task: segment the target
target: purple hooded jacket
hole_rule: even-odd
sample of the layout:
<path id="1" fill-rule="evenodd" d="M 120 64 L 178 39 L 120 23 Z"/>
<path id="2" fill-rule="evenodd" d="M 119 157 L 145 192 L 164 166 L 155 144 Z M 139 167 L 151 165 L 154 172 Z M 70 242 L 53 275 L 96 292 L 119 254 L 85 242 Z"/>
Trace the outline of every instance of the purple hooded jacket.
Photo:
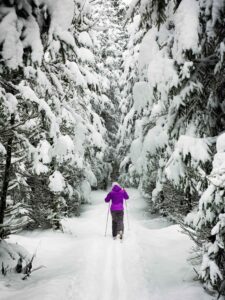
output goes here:
<path id="1" fill-rule="evenodd" d="M 114 185 L 110 193 L 109 192 L 105 199 L 105 202 L 110 202 L 111 199 L 112 201 L 111 206 L 111 210 L 114 211 L 122 210 L 124 209 L 123 204 L 124 198 L 125 200 L 129 199 L 129 197 L 126 191 L 119 186 L 118 185 Z"/>

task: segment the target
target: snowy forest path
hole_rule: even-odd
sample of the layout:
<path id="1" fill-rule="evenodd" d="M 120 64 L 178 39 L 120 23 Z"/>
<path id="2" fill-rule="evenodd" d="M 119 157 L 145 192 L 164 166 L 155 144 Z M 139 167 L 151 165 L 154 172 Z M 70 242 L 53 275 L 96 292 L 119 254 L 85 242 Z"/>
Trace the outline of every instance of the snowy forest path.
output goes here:
<path id="1" fill-rule="evenodd" d="M 125 210 L 125 237 L 122 243 L 118 240 L 113 240 L 111 236 L 111 215 L 109 219 L 107 237 L 104 236 L 105 225 L 108 207 L 104 200 L 106 191 L 98 191 L 92 192 L 91 204 L 86 205 L 80 217 L 67 219 L 63 221 L 64 234 L 59 232 L 45 231 L 24 232 L 19 235 L 12 235 L 9 241 L 20 243 L 32 253 L 38 245 L 37 255 L 34 267 L 42 264 L 47 267 L 32 274 L 29 280 L 21 282 L 8 282 L 8 284 L 0 284 L 1 294 L 5 296 L 0 300 L 10 300 L 14 299 L 21 300 L 131 300 L 208 300 L 212 298 L 205 294 L 199 283 L 193 281 L 194 273 L 192 268 L 187 261 L 193 242 L 185 235 L 181 233 L 178 225 L 171 224 L 164 218 L 150 215 L 146 203 L 137 190 L 133 189 L 127 189 L 130 196 L 128 203 L 129 217 L 131 230 L 127 230 L 127 219 Z"/>
<path id="2" fill-rule="evenodd" d="M 92 203 L 86 211 L 82 213 L 82 217 L 87 221 L 83 229 L 78 227 L 80 223 L 75 226 L 68 224 L 64 226 L 72 231 L 76 228 L 77 234 L 82 231 L 84 239 L 89 236 L 90 241 L 85 260 L 85 266 L 81 268 L 79 279 L 75 278 L 74 288 L 74 293 L 75 299 L 112 300 L 116 299 L 120 300 L 131 299 L 129 300 L 144 299 L 149 299 L 149 295 L 148 284 L 145 278 L 141 261 L 139 245 L 136 240 L 136 236 L 135 232 L 125 230 L 125 238 L 122 243 L 118 240 L 114 241 L 111 236 L 111 216 L 109 217 L 107 235 L 105 238 L 104 233 L 108 206 L 104 202 L 105 192 L 96 191 L 92 193 Z M 125 227 L 127 227 L 127 219 L 125 214 Z M 133 197 L 136 191 L 133 191 L 132 196 Z M 88 289 L 86 287 L 88 281 Z"/>

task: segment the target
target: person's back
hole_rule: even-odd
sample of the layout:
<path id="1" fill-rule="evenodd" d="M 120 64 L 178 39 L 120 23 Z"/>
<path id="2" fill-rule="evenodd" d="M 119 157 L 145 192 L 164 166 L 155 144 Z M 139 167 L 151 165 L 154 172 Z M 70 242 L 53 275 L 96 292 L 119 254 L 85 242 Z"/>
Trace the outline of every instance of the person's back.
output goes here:
<path id="1" fill-rule="evenodd" d="M 124 209 L 123 204 L 124 199 L 128 199 L 129 198 L 128 195 L 125 190 L 124 190 L 118 185 L 114 185 L 111 191 L 107 196 L 105 200 L 106 202 L 110 202 L 108 201 L 112 200 L 111 209 L 111 210 L 115 211 L 116 210 L 122 210 Z"/>
<path id="2" fill-rule="evenodd" d="M 113 186 L 111 192 L 106 196 L 105 201 L 106 202 L 110 202 L 111 199 L 111 207 L 112 221 L 112 225 L 113 237 L 116 237 L 117 233 L 120 232 L 120 235 L 122 239 L 122 234 L 124 230 L 123 219 L 124 212 L 123 211 L 124 209 L 123 204 L 124 200 L 130 199 L 129 198 L 128 193 L 117 184 L 113 184 Z"/>

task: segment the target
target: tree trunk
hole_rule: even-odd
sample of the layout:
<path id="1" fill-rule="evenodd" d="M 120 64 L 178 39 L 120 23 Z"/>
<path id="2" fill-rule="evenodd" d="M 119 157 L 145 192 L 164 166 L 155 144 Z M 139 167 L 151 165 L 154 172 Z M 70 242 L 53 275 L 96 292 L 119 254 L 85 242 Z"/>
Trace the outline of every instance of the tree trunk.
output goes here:
<path id="1" fill-rule="evenodd" d="M 10 169 L 11 165 L 12 149 L 13 137 L 13 132 L 12 132 L 9 138 L 7 143 L 6 156 L 5 172 L 4 172 L 2 188 L 1 194 L 0 207 L 0 225 L 3 224 L 5 212 L 6 204 L 6 202 L 8 187 L 10 179 Z M 15 121 L 15 115 L 13 114 L 11 114 L 10 124 L 11 126 L 14 125 Z"/>

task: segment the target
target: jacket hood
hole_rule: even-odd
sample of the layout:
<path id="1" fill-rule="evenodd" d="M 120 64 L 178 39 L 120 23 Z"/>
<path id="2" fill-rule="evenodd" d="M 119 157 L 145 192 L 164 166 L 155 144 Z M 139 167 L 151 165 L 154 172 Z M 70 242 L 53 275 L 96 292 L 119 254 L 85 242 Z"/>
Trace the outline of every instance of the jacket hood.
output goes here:
<path id="1" fill-rule="evenodd" d="M 119 192 L 121 189 L 122 188 L 118 185 L 114 185 L 112 189 L 112 191 Z"/>

